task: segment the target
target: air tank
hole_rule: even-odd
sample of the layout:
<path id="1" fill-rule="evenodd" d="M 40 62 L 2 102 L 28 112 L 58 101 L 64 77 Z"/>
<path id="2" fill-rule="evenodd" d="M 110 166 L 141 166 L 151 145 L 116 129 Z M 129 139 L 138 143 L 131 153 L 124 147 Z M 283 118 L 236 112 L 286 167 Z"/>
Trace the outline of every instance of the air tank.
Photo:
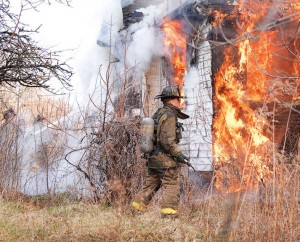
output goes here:
<path id="1" fill-rule="evenodd" d="M 147 154 L 153 151 L 153 144 L 154 126 L 154 120 L 151 118 L 143 118 L 141 121 L 141 150 L 142 152 Z"/>

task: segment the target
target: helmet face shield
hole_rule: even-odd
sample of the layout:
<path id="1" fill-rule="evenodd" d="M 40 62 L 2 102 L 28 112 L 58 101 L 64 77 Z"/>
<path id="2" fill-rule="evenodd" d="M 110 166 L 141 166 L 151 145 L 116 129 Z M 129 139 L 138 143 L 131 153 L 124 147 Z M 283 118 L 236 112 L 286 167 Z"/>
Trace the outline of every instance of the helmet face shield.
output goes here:
<path id="1" fill-rule="evenodd" d="M 155 99 L 159 99 L 159 98 L 163 99 L 165 98 L 169 99 L 176 98 L 183 98 L 185 97 L 180 95 L 179 86 L 177 85 L 169 85 L 171 86 L 166 86 L 162 91 L 162 93 L 156 96 Z"/>

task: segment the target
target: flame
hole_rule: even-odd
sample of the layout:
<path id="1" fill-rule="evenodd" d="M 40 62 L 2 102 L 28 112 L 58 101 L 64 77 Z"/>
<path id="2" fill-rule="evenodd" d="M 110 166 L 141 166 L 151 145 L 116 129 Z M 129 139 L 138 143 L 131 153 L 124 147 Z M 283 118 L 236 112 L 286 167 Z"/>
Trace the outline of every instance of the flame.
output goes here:
<path id="1" fill-rule="evenodd" d="M 173 68 L 173 79 L 171 80 L 171 84 L 175 84 L 179 85 L 180 94 L 184 97 L 183 85 L 187 67 L 186 64 L 186 34 L 182 32 L 183 26 L 182 22 L 179 20 L 173 20 L 167 19 L 162 26 L 162 29 L 164 33 L 164 43 L 167 49 L 167 53 L 168 53 L 171 64 Z M 181 107 L 185 106 L 183 98 L 179 100 L 181 100 Z"/>
<path id="2" fill-rule="evenodd" d="M 265 16 L 270 15 L 270 9 L 275 9 L 271 1 L 263 1 L 240 2 L 238 6 L 240 28 L 238 30 L 238 36 L 246 36 L 233 45 L 229 45 L 226 49 L 223 62 L 219 70 L 215 75 L 215 93 L 214 104 L 218 111 L 213 121 L 213 145 L 214 163 L 216 171 L 216 187 L 223 192 L 234 192 L 257 186 L 261 182 L 270 179 L 272 172 L 272 141 L 272 137 L 267 131 L 271 126 L 265 115 L 262 103 L 268 104 L 284 100 L 289 101 L 297 99 L 298 95 L 298 86 L 300 69 L 299 58 L 300 47 L 299 40 L 299 14 L 291 18 L 288 26 L 266 29 L 260 32 L 257 26 L 267 20 Z M 288 14 L 292 14 L 299 10 L 300 0 L 296 0 L 292 6 L 289 2 Z M 281 12 L 283 18 L 287 15 L 287 9 Z M 215 21 L 220 21 L 224 16 L 220 14 Z M 278 2 L 275 7 L 280 9 Z"/>

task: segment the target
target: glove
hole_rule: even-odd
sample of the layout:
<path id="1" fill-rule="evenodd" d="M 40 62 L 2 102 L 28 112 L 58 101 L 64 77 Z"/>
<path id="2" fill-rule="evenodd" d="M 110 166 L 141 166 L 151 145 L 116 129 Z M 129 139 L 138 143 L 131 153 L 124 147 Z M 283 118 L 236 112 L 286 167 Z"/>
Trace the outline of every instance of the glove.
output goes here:
<path id="1" fill-rule="evenodd" d="M 189 162 L 190 158 L 182 154 L 176 157 L 177 162 L 185 164 L 189 166 L 190 167 L 195 171 L 195 169 Z"/>
<path id="2" fill-rule="evenodd" d="M 186 156 L 182 154 L 176 157 L 177 161 L 181 163 L 185 163 L 189 161 L 190 160 L 189 157 Z"/>

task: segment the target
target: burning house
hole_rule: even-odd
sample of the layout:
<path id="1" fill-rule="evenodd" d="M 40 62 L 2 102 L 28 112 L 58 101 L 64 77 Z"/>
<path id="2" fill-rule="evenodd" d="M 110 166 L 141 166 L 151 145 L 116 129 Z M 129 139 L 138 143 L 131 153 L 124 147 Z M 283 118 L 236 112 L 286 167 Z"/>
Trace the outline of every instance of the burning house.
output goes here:
<path id="1" fill-rule="evenodd" d="M 126 76 L 129 89 L 125 95 L 125 109 L 128 115 L 135 114 L 149 117 L 160 104 L 153 97 L 167 84 L 178 84 L 182 93 L 187 96 L 185 110 L 192 118 L 185 124 L 188 128 L 183 144 L 197 170 L 202 171 L 215 171 L 216 187 L 225 192 L 237 191 L 258 185 L 268 180 L 279 161 L 277 155 L 282 154 L 289 158 L 297 153 L 299 126 L 298 96 L 299 70 L 299 2 L 273 1 L 239 1 L 187 1 L 168 6 L 168 2 L 136 0 L 122 7 L 124 28 L 120 30 L 120 41 L 126 48 L 128 56 L 134 42 L 143 41 L 143 37 L 149 33 L 156 35 L 154 49 L 145 48 L 143 53 L 136 53 L 137 57 L 130 67 L 126 66 L 128 59 L 118 56 L 119 66 L 126 67 Z M 168 11 L 158 18 L 151 14 L 150 9 L 159 9 L 164 3 Z M 150 50 L 153 54 L 145 61 L 140 55 L 147 55 Z M 142 32 L 145 25 L 148 31 Z"/>

